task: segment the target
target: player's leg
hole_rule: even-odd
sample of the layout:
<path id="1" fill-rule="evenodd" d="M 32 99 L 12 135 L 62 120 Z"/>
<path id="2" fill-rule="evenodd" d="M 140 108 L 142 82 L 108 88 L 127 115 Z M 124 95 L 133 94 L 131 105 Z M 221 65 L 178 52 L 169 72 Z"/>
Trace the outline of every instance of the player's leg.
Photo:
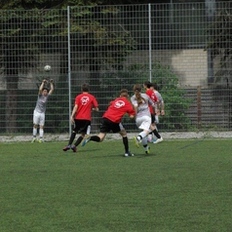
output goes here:
<path id="1" fill-rule="evenodd" d="M 76 134 L 76 132 L 74 128 L 70 136 L 69 140 L 68 145 L 63 148 L 63 151 L 66 151 L 70 149 L 73 142 L 75 138 Z"/>
<path id="2" fill-rule="evenodd" d="M 33 134 L 32 132 L 33 136 L 32 141 L 30 142 L 34 143 L 36 140 L 37 133 L 38 129 L 39 121 L 39 116 L 38 111 L 37 113 L 34 109 L 33 116 Z"/>
<path id="3" fill-rule="evenodd" d="M 88 138 L 90 133 L 90 130 L 91 126 L 90 128 L 91 121 L 89 120 L 75 120 L 77 121 L 76 124 L 76 128 L 78 128 L 78 130 L 76 130 L 76 134 L 79 131 L 81 133 L 79 137 L 77 139 L 74 145 L 71 146 L 71 149 L 74 151 L 72 152 L 76 152 L 76 147 L 81 143 L 84 138 L 86 139 Z"/>
<path id="4" fill-rule="evenodd" d="M 89 140 L 97 142 L 102 142 L 105 138 L 107 133 L 105 132 L 101 132 L 96 136 L 91 136 L 91 139 Z"/>
<path id="5" fill-rule="evenodd" d="M 35 123 L 33 126 L 33 137 L 31 143 L 34 143 L 36 140 L 37 133 L 38 127 L 37 123 L 36 125 Z"/>
<path id="6" fill-rule="evenodd" d="M 148 136 L 148 142 L 153 142 L 157 139 L 153 132 L 151 131 Z M 151 113 L 151 120 L 153 125 L 155 121 L 156 120 L 155 116 L 157 116 L 155 114 Z"/>
<path id="7" fill-rule="evenodd" d="M 105 132 L 101 132 L 97 135 L 95 135 L 87 137 L 85 136 L 84 140 L 83 138 L 82 146 L 84 146 L 90 141 L 98 142 L 102 142 L 104 139 L 106 135 L 106 134 Z"/>
<path id="8" fill-rule="evenodd" d="M 40 143 L 44 142 L 44 131 L 45 117 L 45 113 L 40 113 L 39 122 L 39 141 Z"/>
<path id="9" fill-rule="evenodd" d="M 63 148 L 63 151 L 66 151 L 72 148 L 72 144 L 76 136 L 76 135 L 80 128 L 81 122 L 78 122 L 80 121 L 75 119 L 74 122 L 73 129 L 69 139 L 68 145 Z M 76 149 L 71 149 L 75 152 L 76 152 Z"/>
<path id="10" fill-rule="evenodd" d="M 142 130 L 136 137 L 134 137 L 135 144 L 138 148 L 139 147 L 139 143 L 141 143 L 143 139 L 144 138 L 150 133 L 150 129 L 149 129 L 151 125 L 151 117 L 147 116 L 143 116 L 141 117 L 136 119 L 136 124 L 138 127 L 138 128 Z"/>
<path id="11" fill-rule="evenodd" d="M 129 147 L 129 143 L 126 130 L 125 129 L 121 123 L 119 125 L 120 130 L 119 133 L 122 137 L 124 147 L 125 151 L 125 152 L 124 156 L 126 157 L 130 156 L 134 156 L 134 154 L 130 152 Z"/>
<path id="12" fill-rule="evenodd" d="M 142 144 L 144 148 L 146 154 L 149 154 L 150 152 L 150 147 L 148 145 L 148 137 L 147 136 L 142 139 Z"/>
<path id="13" fill-rule="evenodd" d="M 159 134 L 157 128 L 155 124 L 152 125 L 153 129 L 152 127 L 152 133 L 158 138 L 152 142 L 154 143 L 154 144 L 162 142 L 163 140 L 162 136 Z"/>
<path id="14" fill-rule="evenodd" d="M 110 123 L 108 119 L 103 118 L 102 121 L 102 122 L 100 126 L 100 133 L 97 135 L 89 136 L 85 136 L 84 140 L 83 138 L 82 146 L 84 146 L 90 141 L 98 142 L 102 142 L 104 139 L 107 133 L 110 132 L 111 128 L 110 127 Z"/>

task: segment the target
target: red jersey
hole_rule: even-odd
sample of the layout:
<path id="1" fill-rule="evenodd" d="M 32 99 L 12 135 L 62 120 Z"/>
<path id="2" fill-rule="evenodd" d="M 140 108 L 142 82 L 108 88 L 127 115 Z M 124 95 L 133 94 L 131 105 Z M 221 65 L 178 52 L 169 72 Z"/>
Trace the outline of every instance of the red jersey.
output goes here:
<path id="1" fill-rule="evenodd" d="M 149 89 L 147 89 L 146 92 L 147 95 L 151 98 L 154 103 L 157 103 L 158 101 L 158 100 L 153 90 Z M 149 108 L 151 113 L 154 114 L 155 113 L 152 106 L 150 104 Z"/>
<path id="2" fill-rule="evenodd" d="M 135 115 L 135 113 L 134 109 L 132 105 L 128 99 L 124 97 L 119 97 L 114 100 L 110 102 L 110 105 L 106 111 L 103 115 L 103 118 L 106 118 L 112 121 L 112 122 L 119 123 L 121 122 L 121 120 L 126 113 L 130 115 Z"/>
<path id="3" fill-rule="evenodd" d="M 91 114 L 92 108 L 94 108 L 98 107 L 98 103 L 95 97 L 92 95 L 88 93 L 83 93 L 78 95 L 77 95 L 75 99 L 75 105 L 79 106 L 78 107 L 75 115 L 75 119 L 91 120 Z"/>

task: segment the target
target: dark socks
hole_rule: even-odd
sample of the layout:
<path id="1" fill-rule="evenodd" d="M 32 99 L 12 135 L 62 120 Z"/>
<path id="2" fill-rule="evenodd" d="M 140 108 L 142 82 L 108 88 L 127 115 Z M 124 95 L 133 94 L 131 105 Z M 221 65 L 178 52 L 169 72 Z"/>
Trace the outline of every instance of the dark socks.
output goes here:
<path id="1" fill-rule="evenodd" d="M 74 145 L 77 146 L 80 144 L 83 139 L 82 135 L 81 137 L 80 135 L 79 137 Z"/>
<path id="2" fill-rule="evenodd" d="M 139 140 L 142 140 L 144 138 L 140 135 L 139 135 L 136 137 L 141 139 Z"/>
<path id="3" fill-rule="evenodd" d="M 69 145 L 71 145 L 73 142 L 75 138 L 76 134 L 76 133 L 73 132 L 71 136 L 69 141 Z"/>
<path id="4" fill-rule="evenodd" d="M 161 137 L 157 130 L 156 129 L 152 131 L 157 138 L 160 139 Z"/>
<path id="5" fill-rule="evenodd" d="M 128 153 L 129 151 L 129 147 L 128 138 L 127 137 L 123 137 L 123 142 L 125 150 L 125 153 Z"/>

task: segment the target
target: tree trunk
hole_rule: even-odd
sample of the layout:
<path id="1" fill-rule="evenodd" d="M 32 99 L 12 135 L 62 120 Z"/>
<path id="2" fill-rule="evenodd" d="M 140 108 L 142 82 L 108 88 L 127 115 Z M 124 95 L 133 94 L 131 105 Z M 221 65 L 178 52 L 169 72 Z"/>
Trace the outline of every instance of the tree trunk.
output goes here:
<path id="1" fill-rule="evenodd" d="M 17 99 L 18 81 L 18 75 L 10 75 L 12 76 L 7 76 L 6 81 L 6 112 L 5 110 L 6 114 L 6 132 L 9 133 L 16 133 L 17 131 Z"/>
<path id="2" fill-rule="evenodd" d="M 93 64 L 90 64 L 90 77 L 89 81 L 90 87 L 90 93 L 94 95 L 96 98 L 99 104 L 99 106 L 101 106 L 100 95 L 102 94 L 99 92 L 100 86 L 100 81 L 99 68 L 100 68 L 98 64 L 94 64 L 94 60 L 93 62 L 92 60 Z M 96 117 L 92 117 L 91 127 L 91 131 L 97 133 L 99 132 L 99 121 Z M 101 107 L 99 107 L 100 113 L 99 111 L 100 116 L 103 113 Z"/>

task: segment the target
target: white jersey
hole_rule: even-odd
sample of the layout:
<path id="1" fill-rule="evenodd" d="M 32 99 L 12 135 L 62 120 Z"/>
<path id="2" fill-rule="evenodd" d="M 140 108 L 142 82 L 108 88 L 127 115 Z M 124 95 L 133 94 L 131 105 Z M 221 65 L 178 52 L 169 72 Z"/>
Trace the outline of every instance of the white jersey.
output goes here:
<path id="1" fill-rule="evenodd" d="M 154 104 L 150 97 L 146 94 L 145 93 L 141 93 L 141 97 L 143 98 L 143 104 L 142 102 L 139 106 L 137 101 L 135 95 L 134 94 L 131 98 L 131 101 L 133 105 L 133 106 L 137 108 L 137 111 L 136 118 L 140 117 L 147 116 L 151 117 L 151 114 L 149 109 L 149 105 L 153 105 L 154 107 Z"/>
<path id="2" fill-rule="evenodd" d="M 37 101 L 36 104 L 35 111 L 39 112 L 40 113 L 45 113 L 46 109 L 47 102 L 49 97 L 49 95 L 46 96 L 42 95 L 38 95 Z"/>

